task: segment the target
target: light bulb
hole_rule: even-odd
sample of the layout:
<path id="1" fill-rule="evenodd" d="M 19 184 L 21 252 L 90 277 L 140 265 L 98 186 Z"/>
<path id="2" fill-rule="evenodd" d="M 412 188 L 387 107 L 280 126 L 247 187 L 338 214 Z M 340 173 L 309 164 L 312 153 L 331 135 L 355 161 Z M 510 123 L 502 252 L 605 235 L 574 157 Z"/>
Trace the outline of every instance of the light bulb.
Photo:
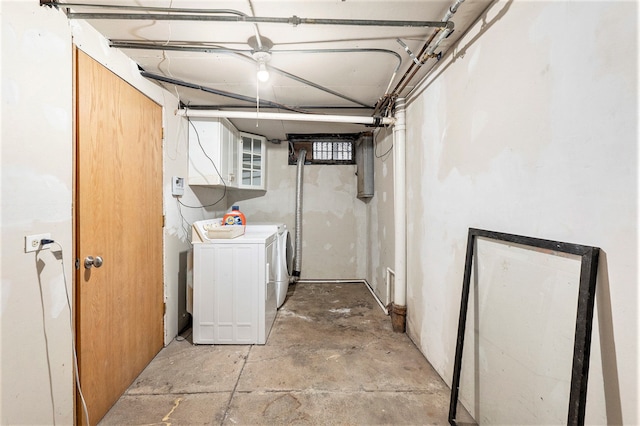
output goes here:
<path id="1" fill-rule="evenodd" d="M 258 80 L 262 82 L 265 82 L 269 80 L 269 73 L 267 69 L 266 70 L 266 65 L 262 62 L 261 62 L 258 67 L 257 76 Z"/>

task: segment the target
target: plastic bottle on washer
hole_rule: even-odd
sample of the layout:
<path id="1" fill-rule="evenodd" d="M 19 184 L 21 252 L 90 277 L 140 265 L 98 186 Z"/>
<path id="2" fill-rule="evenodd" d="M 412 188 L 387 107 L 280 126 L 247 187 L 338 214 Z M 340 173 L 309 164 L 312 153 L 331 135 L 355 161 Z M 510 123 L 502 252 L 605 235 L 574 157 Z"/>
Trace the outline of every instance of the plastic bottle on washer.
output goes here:
<path id="1" fill-rule="evenodd" d="M 232 206 L 232 211 L 228 213 L 223 216 L 222 225 L 241 225 L 246 226 L 246 218 L 244 214 L 239 210 L 239 206 Z"/>

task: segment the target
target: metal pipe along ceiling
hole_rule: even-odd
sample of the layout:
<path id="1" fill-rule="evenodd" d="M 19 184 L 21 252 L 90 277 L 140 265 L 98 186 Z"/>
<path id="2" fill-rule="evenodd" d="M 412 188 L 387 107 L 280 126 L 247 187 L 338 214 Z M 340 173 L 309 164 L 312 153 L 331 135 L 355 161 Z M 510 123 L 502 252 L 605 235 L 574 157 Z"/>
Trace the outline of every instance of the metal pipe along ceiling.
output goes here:
<path id="1" fill-rule="evenodd" d="M 412 62 L 391 93 L 384 96 L 375 107 L 374 115 L 385 109 L 390 105 L 394 98 L 400 95 L 400 94 L 411 81 L 421 66 L 425 63 L 428 58 L 432 56 L 443 40 L 447 38 L 453 30 L 453 26 L 445 28 L 439 28 L 432 33 L 421 49 L 417 56 L 420 60 Z M 453 22 L 448 20 L 456 13 L 458 7 L 466 0 L 455 0 L 452 5 L 448 8 L 447 12 L 441 22 Z M 440 36 L 436 42 L 432 44 L 439 32 Z"/>
<path id="2" fill-rule="evenodd" d="M 172 78 L 141 71 L 141 76 L 166 83 L 202 91 L 209 93 L 255 104 L 258 104 L 258 100 L 255 98 L 210 88 L 204 86 L 186 82 Z M 264 104 L 266 106 L 297 112 L 304 113 L 307 111 L 270 101 L 265 101 L 263 100 L 259 102 L 260 107 Z"/>
<path id="3" fill-rule="evenodd" d="M 256 38 L 260 45 L 260 35 L 256 24 L 264 23 L 285 24 L 297 26 L 302 24 L 389 27 L 435 28 L 436 30 L 425 43 L 398 83 L 391 89 L 401 64 L 397 66 L 390 79 L 384 93 L 373 107 L 373 115 L 388 115 L 394 99 L 398 97 L 414 77 L 420 67 L 433 53 L 444 39 L 453 31 L 454 22 L 449 20 L 464 0 L 455 0 L 441 21 L 387 20 L 345 19 L 321 19 L 293 17 L 254 17 L 237 10 L 227 9 L 203 9 L 130 6 L 107 4 L 92 4 L 71 2 L 67 3 L 56 0 L 40 0 L 40 4 L 63 9 L 69 19 L 78 19 L 93 20 L 97 19 L 122 20 L 194 21 L 210 21 L 253 24 L 256 34 Z M 278 69 L 270 67 L 275 72 L 349 101 L 361 106 L 370 107 L 361 102 Z M 100 12 L 75 12 L 71 9 L 78 10 L 87 9 L 100 10 Z M 168 44 L 165 43 L 166 50 L 174 50 Z M 247 56 L 237 52 L 238 56 Z M 433 40 L 440 35 L 434 44 Z M 291 110 L 296 108 L 287 107 Z"/>
<path id="4" fill-rule="evenodd" d="M 222 22 L 255 23 L 254 24 L 264 23 L 289 24 L 295 26 L 302 24 L 392 27 L 445 28 L 453 29 L 453 22 L 431 21 L 396 20 L 326 19 L 302 18 L 297 16 L 287 17 L 252 17 L 236 11 L 224 10 L 211 10 L 176 8 L 140 7 L 130 6 L 125 10 L 140 12 L 163 12 L 161 13 L 109 13 L 87 12 L 82 13 L 67 11 L 68 19 L 83 19 L 87 20 L 104 19 L 135 20 L 215 21 Z M 103 4 L 67 3 L 56 1 L 41 0 L 41 5 L 46 5 L 67 8 L 80 8 L 85 7 L 118 10 L 126 9 L 116 5 Z M 217 16 L 222 13 L 232 14 L 235 16 Z"/>
<path id="5" fill-rule="evenodd" d="M 254 63 L 254 59 L 244 54 L 250 50 L 237 49 L 233 49 L 222 47 L 207 47 L 169 44 L 149 43 L 150 42 L 142 43 L 115 40 L 110 42 L 111 47 L 125 49 L 180 51 L 232 54 L 240 59 Z M 395 68 L 392 79 L 390 81 L 387 90 L 390 86 L 402 62 L 401 57 L 395 52 L 384 49 L 361 48 L 359 49 L 332 49 L 280 50 L 272 51 L 272 54 L 279 53 L 379 53 L 390 54 L 398 59 L 398 63 Z M 267 66 L 268 70 L 276 73 L 306 85 L 325 92 L 363 107 L 371 108 L 372 106 L 310 81 L 273 66 Z"/>

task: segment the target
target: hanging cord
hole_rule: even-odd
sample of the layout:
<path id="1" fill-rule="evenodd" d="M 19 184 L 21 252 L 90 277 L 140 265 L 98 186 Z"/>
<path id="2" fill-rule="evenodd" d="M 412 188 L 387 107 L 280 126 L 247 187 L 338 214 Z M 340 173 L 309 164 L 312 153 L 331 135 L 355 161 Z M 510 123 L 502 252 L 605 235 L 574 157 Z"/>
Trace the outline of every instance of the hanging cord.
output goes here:
<path id="1" fill-rule="evenodd" d="M 256 128 L 260 127 L 259 126 L 259 121 L 260 101 L 260 96 L 259 92 L 260 82 L 256 72 L 256 121 Z"/>
<path id="2" fill-rule="evenodd" d="M 378 155 L 377 150 L 378 146 L 376 141 L 377 137 L 380 132 L 375 132 L 374 135 L 374 154 L 376 158 L 382 158 L 388 155 L 393 149 L 394 146 L 393 139 L 391 145 L 387 151 L 380 155 Z M 388 129 L 388 125 L 383 128 Z"/>
<path id="3" fill-rule="evenodd" d="M 191 244 L 191 236 L 188 230 L 192 225 L 189 221 L 187 221 L 182 213 L 181 208 L 181 203 L 180 203 L 178 198 L 176 198 L 178 211 L 179 215 L 181 218 L 181 227 L 185 233 L 187 241 L 188 240 Z M 185 226 L 185 222 L 187 226 L 186 228 Z"/>
<path id="4" fill-rule="evenodd" d="M 75 331 L 73 325 L 73 320 L 72 309 L 67 284 L 67 279 L 64 264 L 64 257 L 62 245 L 56 241 L 49 239 L 41 239 L 41 245 L 50 244 L 55 244 L 59 247 L 62 271 L 67 304 L 69 311 L 69 316 L 72 344 L 72 350 L 73 356 L 76 387 L 82 403 L 83 411 L 85 418 L 86 424 L 89 425 L 89 415 L 85 399 L 81 387 L 79 376 L 78 360 L 77 355 L 76 346 Z"/>
<path id="5" fill-rule="evenodd" d="M 211 157 L 207 153 L 203 146 L 197 129 L 190 119 L 189 123 L 192 127 L 196 135 L 197 141 L 202 151 L 207 158 L 212 164 L 216 172 L 220 178 L 224 186 L 224 190 L 222 196 L 212 204 L 196 206 L 187 205 L 178 199 L 178 203 L 184 207 L 197 209 L 202 208 L 211 207 L 216 205 L 220 202 L 226 197 L 227 189 L 227 185 L 225 181 L 215 163 Z"/>

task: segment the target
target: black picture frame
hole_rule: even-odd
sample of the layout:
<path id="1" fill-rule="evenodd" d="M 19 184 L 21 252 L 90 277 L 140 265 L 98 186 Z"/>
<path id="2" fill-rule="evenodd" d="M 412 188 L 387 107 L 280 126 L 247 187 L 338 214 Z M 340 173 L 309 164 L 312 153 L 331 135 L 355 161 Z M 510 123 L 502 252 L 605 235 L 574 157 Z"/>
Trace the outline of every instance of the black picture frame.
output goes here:
<path id="1" fill-rule="evenodd" d="M 587 390 L 595 293 L 599 254 L 600 249 L 596 247 L 548 240 L 516 235 L 473 228 L 469 228 L 468 235 L 456 347 L 454 369 L 451 392 L 448 421 L 453 426 L 458 425 L 456 418 L 466 323 L 473 258 L 477 237 L 479 237 L 559 252 L 581 256 L 581 265 L 578 294 L 572 369 L 568 412 L 567 425 L 578 426 L 584 425 Z"/>

